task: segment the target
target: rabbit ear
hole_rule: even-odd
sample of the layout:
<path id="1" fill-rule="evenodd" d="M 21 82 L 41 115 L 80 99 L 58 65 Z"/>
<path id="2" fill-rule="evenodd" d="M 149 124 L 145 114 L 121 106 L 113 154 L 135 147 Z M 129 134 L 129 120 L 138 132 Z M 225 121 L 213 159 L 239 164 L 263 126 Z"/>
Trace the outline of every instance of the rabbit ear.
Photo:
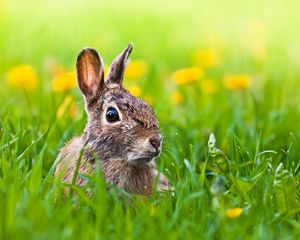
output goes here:
<path id="1" fill-rule="evenodd" d="M 93 100 L 99 95 L 103 85 L 104 81 L 104 69 L 102 61 L 98 54 L 96 50 L 91 48 L 84 48 L 79 54 L 77 58 L 76 66 L 77 74 L 77 79 L 79 87 L 81 91 L 87 100 Z"/>
<path id="2" fill-rule="evenodd" d="M 129 43 L 128 47 L 121 52 L 113 61 L 108 71 L 108 73 L 105 81 L 105 85 L 108 87 L 113 87 L 116 85 L 122 85 L 124 74 L 127 64 L 128 59 L 133 47 L 132 43 Z"/>

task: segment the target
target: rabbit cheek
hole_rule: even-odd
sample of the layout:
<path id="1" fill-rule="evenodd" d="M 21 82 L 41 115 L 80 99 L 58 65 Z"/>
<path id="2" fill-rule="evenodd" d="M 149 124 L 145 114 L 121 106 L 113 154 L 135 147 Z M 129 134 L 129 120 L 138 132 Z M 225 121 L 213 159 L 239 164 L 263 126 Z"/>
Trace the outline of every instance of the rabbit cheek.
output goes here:
<path id="1" fill-rule="evenodd" d="M 160 134 L 159 130 L 155 129 L 156 130 L 146 130 L 142 128 L 139 131 L 137 134 L 137 139 L 139 139 L 139 145 L 141 149 L 140 150 L 151 157 L 152 158 L 158 156 L 161 150 L 162 138 L 161 134 Z"/>
<path id="2" fill-rule="evenodd" d="M 127 156 L 127 160 L 131 163 L 136 165 L 143 164 L 150 162 L 153 158 L 155 156 L 153 152 L 151 152 L 151 147 L 149 144 L 149 132 L 142 128 L 138 126 L 133 129 L 132 134 L 130 134 L 130 140 L 127 142 L 131 144 L 128 148 Z"/>

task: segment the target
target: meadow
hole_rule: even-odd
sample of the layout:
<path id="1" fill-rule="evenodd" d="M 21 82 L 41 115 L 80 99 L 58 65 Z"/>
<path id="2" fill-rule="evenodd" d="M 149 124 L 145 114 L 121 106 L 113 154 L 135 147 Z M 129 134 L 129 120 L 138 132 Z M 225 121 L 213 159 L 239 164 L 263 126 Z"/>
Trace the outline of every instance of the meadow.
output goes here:
<path id="1" fill-rule="evenodd" d="M 124 1 L 112 0 L 108 2 L 92 0 L 86 1 L 72 0 L 34 1 L 0 0 L 0 239 L 300 239 L 300 93 L 300 17 L 297 11 L 300 5 L 297 1 L 220 1 L 177 0 L 173 1 Z M 108 189 L 99 171 L 91 177 L 88 186 L 93 192 L 93 197 L 88 197 L 84 188 L 73 185 L 69 186 L 74 194 L 64 195 L 65 184 L 53 178 L 54 162 L 60 148 L 73 137 L 81 134 L 86 122 L 82 96 L 77 86 L 75 72 L 75 60 L 80 50 L 87 46 L 97 48 L 107 68 L 112 60 L 129 42 L 133 42 L 134 47 L 125 77 L 124 84 L 134 95 L 143 98 L 152 105 L 158 117 L 164 139 L 162 153 L 156 161 L 160 169 L 169 179 L 173 189 L 163 193 L 154 193 L 149 197 L 130 195 L 117 188 Z"/>

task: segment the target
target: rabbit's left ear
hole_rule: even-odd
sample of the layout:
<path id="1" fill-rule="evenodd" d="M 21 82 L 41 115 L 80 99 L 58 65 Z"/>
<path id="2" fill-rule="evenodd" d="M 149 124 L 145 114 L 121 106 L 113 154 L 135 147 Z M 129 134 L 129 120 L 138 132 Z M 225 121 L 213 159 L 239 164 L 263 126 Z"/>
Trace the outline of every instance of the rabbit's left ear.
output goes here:
<path id="1" fill-rule="evenodd" d="M 122 85 L 122 83 L 129 56 L 133 48 L 133 47 L 132 43 L 129 43 L 128 47 L 121 52 L 113 61 L 109 69 L 105 80 L 105 84 L 108 88 L 112 88 L 119 85 Z"/>
<path id="2" fill-rule="evenodd" d="M 91 101 L 99 96 L 102 88 L 103 88 L 104 76 L 104 70 L 103 63 L 98 53 L 95 49 L 89 48 L 85 48 L 79 53 L 76 64 L 77 78 L 78 85 L 81 91 L 85 97 L 87 101 Z"/>

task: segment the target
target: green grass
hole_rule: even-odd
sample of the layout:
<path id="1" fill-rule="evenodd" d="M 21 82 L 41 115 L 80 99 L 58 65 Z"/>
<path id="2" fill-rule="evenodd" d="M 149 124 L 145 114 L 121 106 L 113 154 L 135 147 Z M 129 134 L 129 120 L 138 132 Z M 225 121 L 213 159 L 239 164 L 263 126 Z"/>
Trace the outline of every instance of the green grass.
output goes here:
<path id="1" fill-rule="evenodd" d="M 49 4 L 45 1 L 1 1 L 0 16 L 0 83 L 0 239 L 218 239 L 298 239 L 300 235 L 300 149 L 299 67 L 300 63 L 300 17 L 297 11 L 300 6 L 296 1 L 252 1 L 240 3 L 232 1 L 210 3 L 193 0 L 169 2 L 115 1 L 105 4 L 98 1 L 53 1 Z M 51 75 L 45 70 L 45 63 L 50 57 L 72 71 L 78 51 L 85 46 L 92 46 L 99 50 L 107 65 L 131 40 L 134 44 L 132 59 L 142 59 L 149 64 L 149 72 L 140 79 L 125 81 L 127 85 L 139 85 L 143 90 L 143 96 L 152 96 L 153 106 L 159 118 L 164 138 L 163 152 L 158 160 L 159 167 L 169 178 L 173 188 L 172 192 L 161 194 L 154 193 L 150 198 L 129 195 L 117 189 L 108 190 L 99 172 L 90 178 L 89 187 L 94 193 L 92 198 L 87 197 L 83 189 L 72 185 L 76 196 L 63 196 L 65 185 L 53 178 L 53 165 L 58 152 L 67 140 L 82 132 L 86 119 L 83 109 L 83 101 L 78 89 L 63 93 L 54 93 L 51 89 Z M 193 66 L 192 57 L 195 51 L 206 47 L 222 48 L 222 57 L 219 65 L 206 71 L 206 75 L 215 80 L 219 90 L 212 96 L 201 92 L 201 81 L 182 86 L 176 86 L 169 77 L 176 69 Z M 6 82 L 6 71 L 19 64 L 32 64 L 39 74 L 39 87 L 34 93 L 12 88 Z M 249 29 L 247 23 L 255 18 L 267 31 L 266 42 L 269 54 L 262 60 L 253 58 L 248 46 L 242 43 L 241 36 L 248 36 Z M 223 87 L 222 80 L 226 75 L 245 73 L 253 77 L 251 88 L 241 91 L 231 91 Z M 79 111 L 74 120 L 67 114 L 57 119 L 56 112 L 63 100 L 69 94 L 76 99 Z M 207 146 L 210 133 L 214 133 L 217 140 L 216 147 L 224 153 L 214 156 Z M 243 208 L 242 214 L 234 219 L 228 218 L 225 213 L 228 208 Z M 170 99 L 176 88 L 183 96 L 183 102 L 176 105 Z M 208 41 L 207 35 L 212 32 L 219 34 L 222 44 Z M 255 37 L 260 37 L 261 32 L 254 32 Z"/>

